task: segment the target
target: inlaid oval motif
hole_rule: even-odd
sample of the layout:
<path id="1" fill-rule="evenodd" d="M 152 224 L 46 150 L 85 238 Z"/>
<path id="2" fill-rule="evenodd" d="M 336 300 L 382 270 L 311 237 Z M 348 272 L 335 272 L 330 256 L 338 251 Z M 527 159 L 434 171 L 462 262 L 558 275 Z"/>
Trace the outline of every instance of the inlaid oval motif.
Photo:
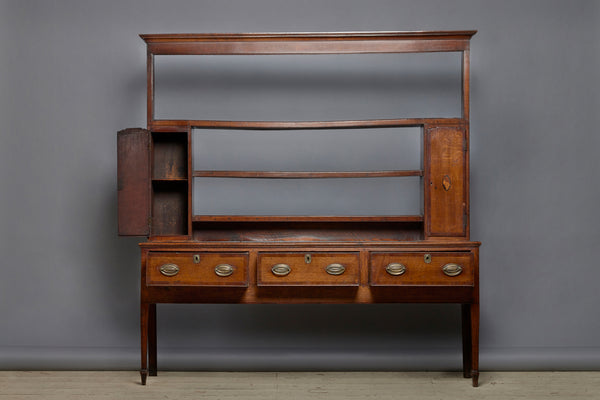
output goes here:
<path id="1" fill-rule="evenodd" d="M 228 264 L 220 264 L 215 267 L 215 274 L 221 277 L 225 277 L 229 276 L 233 274 L 234 270 L 233 266 L 232 266 Z"/>
<path id="2" fill-rule="evenodd" d="M 445 191 L 446 191 L 450 190 L 452 183 L 451 184 L 451 179 L 448 175 L 444 175 L 443 179 L 442 180 L 442 185 Z"/>
<path id="3" fill-rule="evenodd" d="M 160 269 L 161 274 L 162 274 L 169 277 L 177 275 L 179 271 L 179 267 L 175 264 L 169 263 L 161 266 Z"/>

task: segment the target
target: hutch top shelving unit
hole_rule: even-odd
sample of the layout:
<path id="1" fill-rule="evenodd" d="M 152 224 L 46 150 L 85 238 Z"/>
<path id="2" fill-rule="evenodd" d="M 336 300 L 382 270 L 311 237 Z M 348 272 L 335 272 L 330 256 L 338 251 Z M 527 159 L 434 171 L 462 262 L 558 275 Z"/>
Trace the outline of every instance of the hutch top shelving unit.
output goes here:
<path id="1" fill-rule="evenodd" d="M 142 381 L 156 373 L 156 303 L 331 303 L 442 302 L 462 304 L 463 320 L 463 359 L 465 375 L 477 386 L 479 305 L 478 268 L 478 243 L 469 239 L 469 41 L 476 31 L 431 31 L 424 32 L 261 33 L 245 34 L 157 34 L 141 35 L 147 46 L 147 127 L 122 130 L 118 135 L 119 235 L 148 236 L 149 241 L 142 243 L 141 271 Z M 157 119 L 155 112 L 155 56 L 194 55 L 286 55 L 416 53 L 457 51 L 461 56 L 461 111 L 458 117 L 366 119 L 361 120 L 271 121 L 193 119 Z M 417 169 L 327 171 L 301 171 L 194 169 L 192 138 L 193 129 L 230 129 L 250 131 L 277 130 L 321 130 L 418 127 L 422 132 L 422 167 Z M 411 177 L 421 179 L 422 213 L 407 215 L 279 215 L 193 214 L 194 178 L 283 179 L 376 178 Z"/>

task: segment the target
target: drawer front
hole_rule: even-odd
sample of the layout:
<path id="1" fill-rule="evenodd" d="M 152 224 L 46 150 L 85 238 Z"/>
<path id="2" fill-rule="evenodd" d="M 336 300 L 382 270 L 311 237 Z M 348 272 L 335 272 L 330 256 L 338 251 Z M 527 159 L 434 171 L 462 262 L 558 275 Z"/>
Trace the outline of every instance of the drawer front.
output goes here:
<path id="1" fill-rule="evenodd" d="M 393 253 L 373 252 L 370 256 L 370 285 L 375 286 L 420 285 L 474 285 L 474 268 L 473 255 L 469 253 L 424 253 Z"/>
<path id="2" fill-rule="evenodd" d="M 180 252 L 176 253 L 164 252 L 149 252 L 147 264 L 147 285 L 192 286 L 229 286 L 244 287 L 248 286 L 248 253 L 226 253 Z"/>
<path id="3" fill-rule="evenodd" d="M 358 286 L 359 280 L 359 253 L 339 252 L 315 252 L 311 253 L 289 252 L 263 252 L 258 254 L 257 269 L 257 285 L 262 286 Z"/>

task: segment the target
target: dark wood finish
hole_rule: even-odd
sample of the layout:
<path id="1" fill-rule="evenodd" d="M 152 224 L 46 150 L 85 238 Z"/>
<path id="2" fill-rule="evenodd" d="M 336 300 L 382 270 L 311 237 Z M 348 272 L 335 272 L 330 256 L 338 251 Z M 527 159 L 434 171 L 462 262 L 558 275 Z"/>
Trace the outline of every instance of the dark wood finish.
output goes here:
<path id="1" fill-rule="evenodd" d="M 187 189 L 187 182 L 169 181 L 156 181 L 152 183 L 153 193 L 152 222 L 152 235 L 186 235 L 188 226 L 187 219 L 187 206 L 188 202 Z"/>
<path id="2" fill-rule="evenodd" d="M 464 377 L 471 377 L 474 386 L 478 385 L 479 311 L 479 243 L 469 240 L 469 108 L 470 38 L 476 31 L 427 32 L 260 33 L 256 34 L 173 34 L 141 35 L 147 45 L 147 131 L 140 129 L 125 130 L 118 134 L 119 215 L 119 234 L 141 234 L 149 236 L 149 241 L 141 243 L 141 383 L 157 373 L 156 303 L 228 303 L 233 304 L 296 303 L 455 303 L 461 306 Z M 180 120 L 156 120 L 154 110 L 154 55 L 263 54 L 322 54 L 427 52 L 458 51 L 462 54 L 461 118 L 413 118 L 325 121 L 227 121 L 204 119 Z M 270 171 L 192 170 L 191 129 L 297 130 L 300 136 L 303 129 L 391 128 L 408 126 L 421 127 L 423 131 L 423 164 L 421 170 L 371 171 Z M 423 177 L 423 212 L 419 215 L 192 215 L 193 177 L 302 179 L 396 177 Z M 451 262 L 463 267 L 457 276 L 445 275 L 442 268 Z M 278 264 L 287 264 L 291 271 L 285 276 L 274 276 L 272 268 Z M 385 267 L 400 263 L 407 268 L 402 274 L 392 275 Z M 230 276 L 219 276 L 214 267 L 228 264 L 218 272 L 231 271 Z"/>
<path id="3" fill-rule="evenodd" d="M 148 325 L 148 340 L 149 370 L 149 376 L 157 376 L 157 343 L 156 320 L 156 304 L 149 304 Z"/>
<path id="4" fill-rule="evenodd" d="M 119 131 L 117 135 L 117 176 L 118 198 L 118 231 L 121 236 L 148 236 L 150 232 L 150 210 L 149 173 L 150 164 L 149 157 L 149 133 L 145 129 L 136 128 Z"/>
<path id="5" fill-rule="evenodd" d="M 160 133 L 154 132 L 153 135 L 152 180 L 158 180 L 163 179 L 167 180 L 172 179 L 187 179 L 188 171 L 187 133 Z"/>

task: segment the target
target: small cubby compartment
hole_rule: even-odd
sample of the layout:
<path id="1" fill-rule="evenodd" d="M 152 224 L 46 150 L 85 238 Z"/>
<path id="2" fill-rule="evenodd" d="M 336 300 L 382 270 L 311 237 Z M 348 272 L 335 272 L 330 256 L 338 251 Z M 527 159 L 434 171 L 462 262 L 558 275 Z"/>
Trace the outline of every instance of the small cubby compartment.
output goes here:
<path id="1" fill-rule="evenodd" d="M 152 132 L 152 180 L 185 180 L 188 176 L 188 136 L 187 132 Z"/>
<path id="2" fill-rule="evenodd" d="M 186 180 L 182 180 L 164 181 L 160 180 L 152 182 L 152 191 L 153 195 L 152 202 L 152 236 L 160 236 L 188 235 L 188 185 Z"/>

